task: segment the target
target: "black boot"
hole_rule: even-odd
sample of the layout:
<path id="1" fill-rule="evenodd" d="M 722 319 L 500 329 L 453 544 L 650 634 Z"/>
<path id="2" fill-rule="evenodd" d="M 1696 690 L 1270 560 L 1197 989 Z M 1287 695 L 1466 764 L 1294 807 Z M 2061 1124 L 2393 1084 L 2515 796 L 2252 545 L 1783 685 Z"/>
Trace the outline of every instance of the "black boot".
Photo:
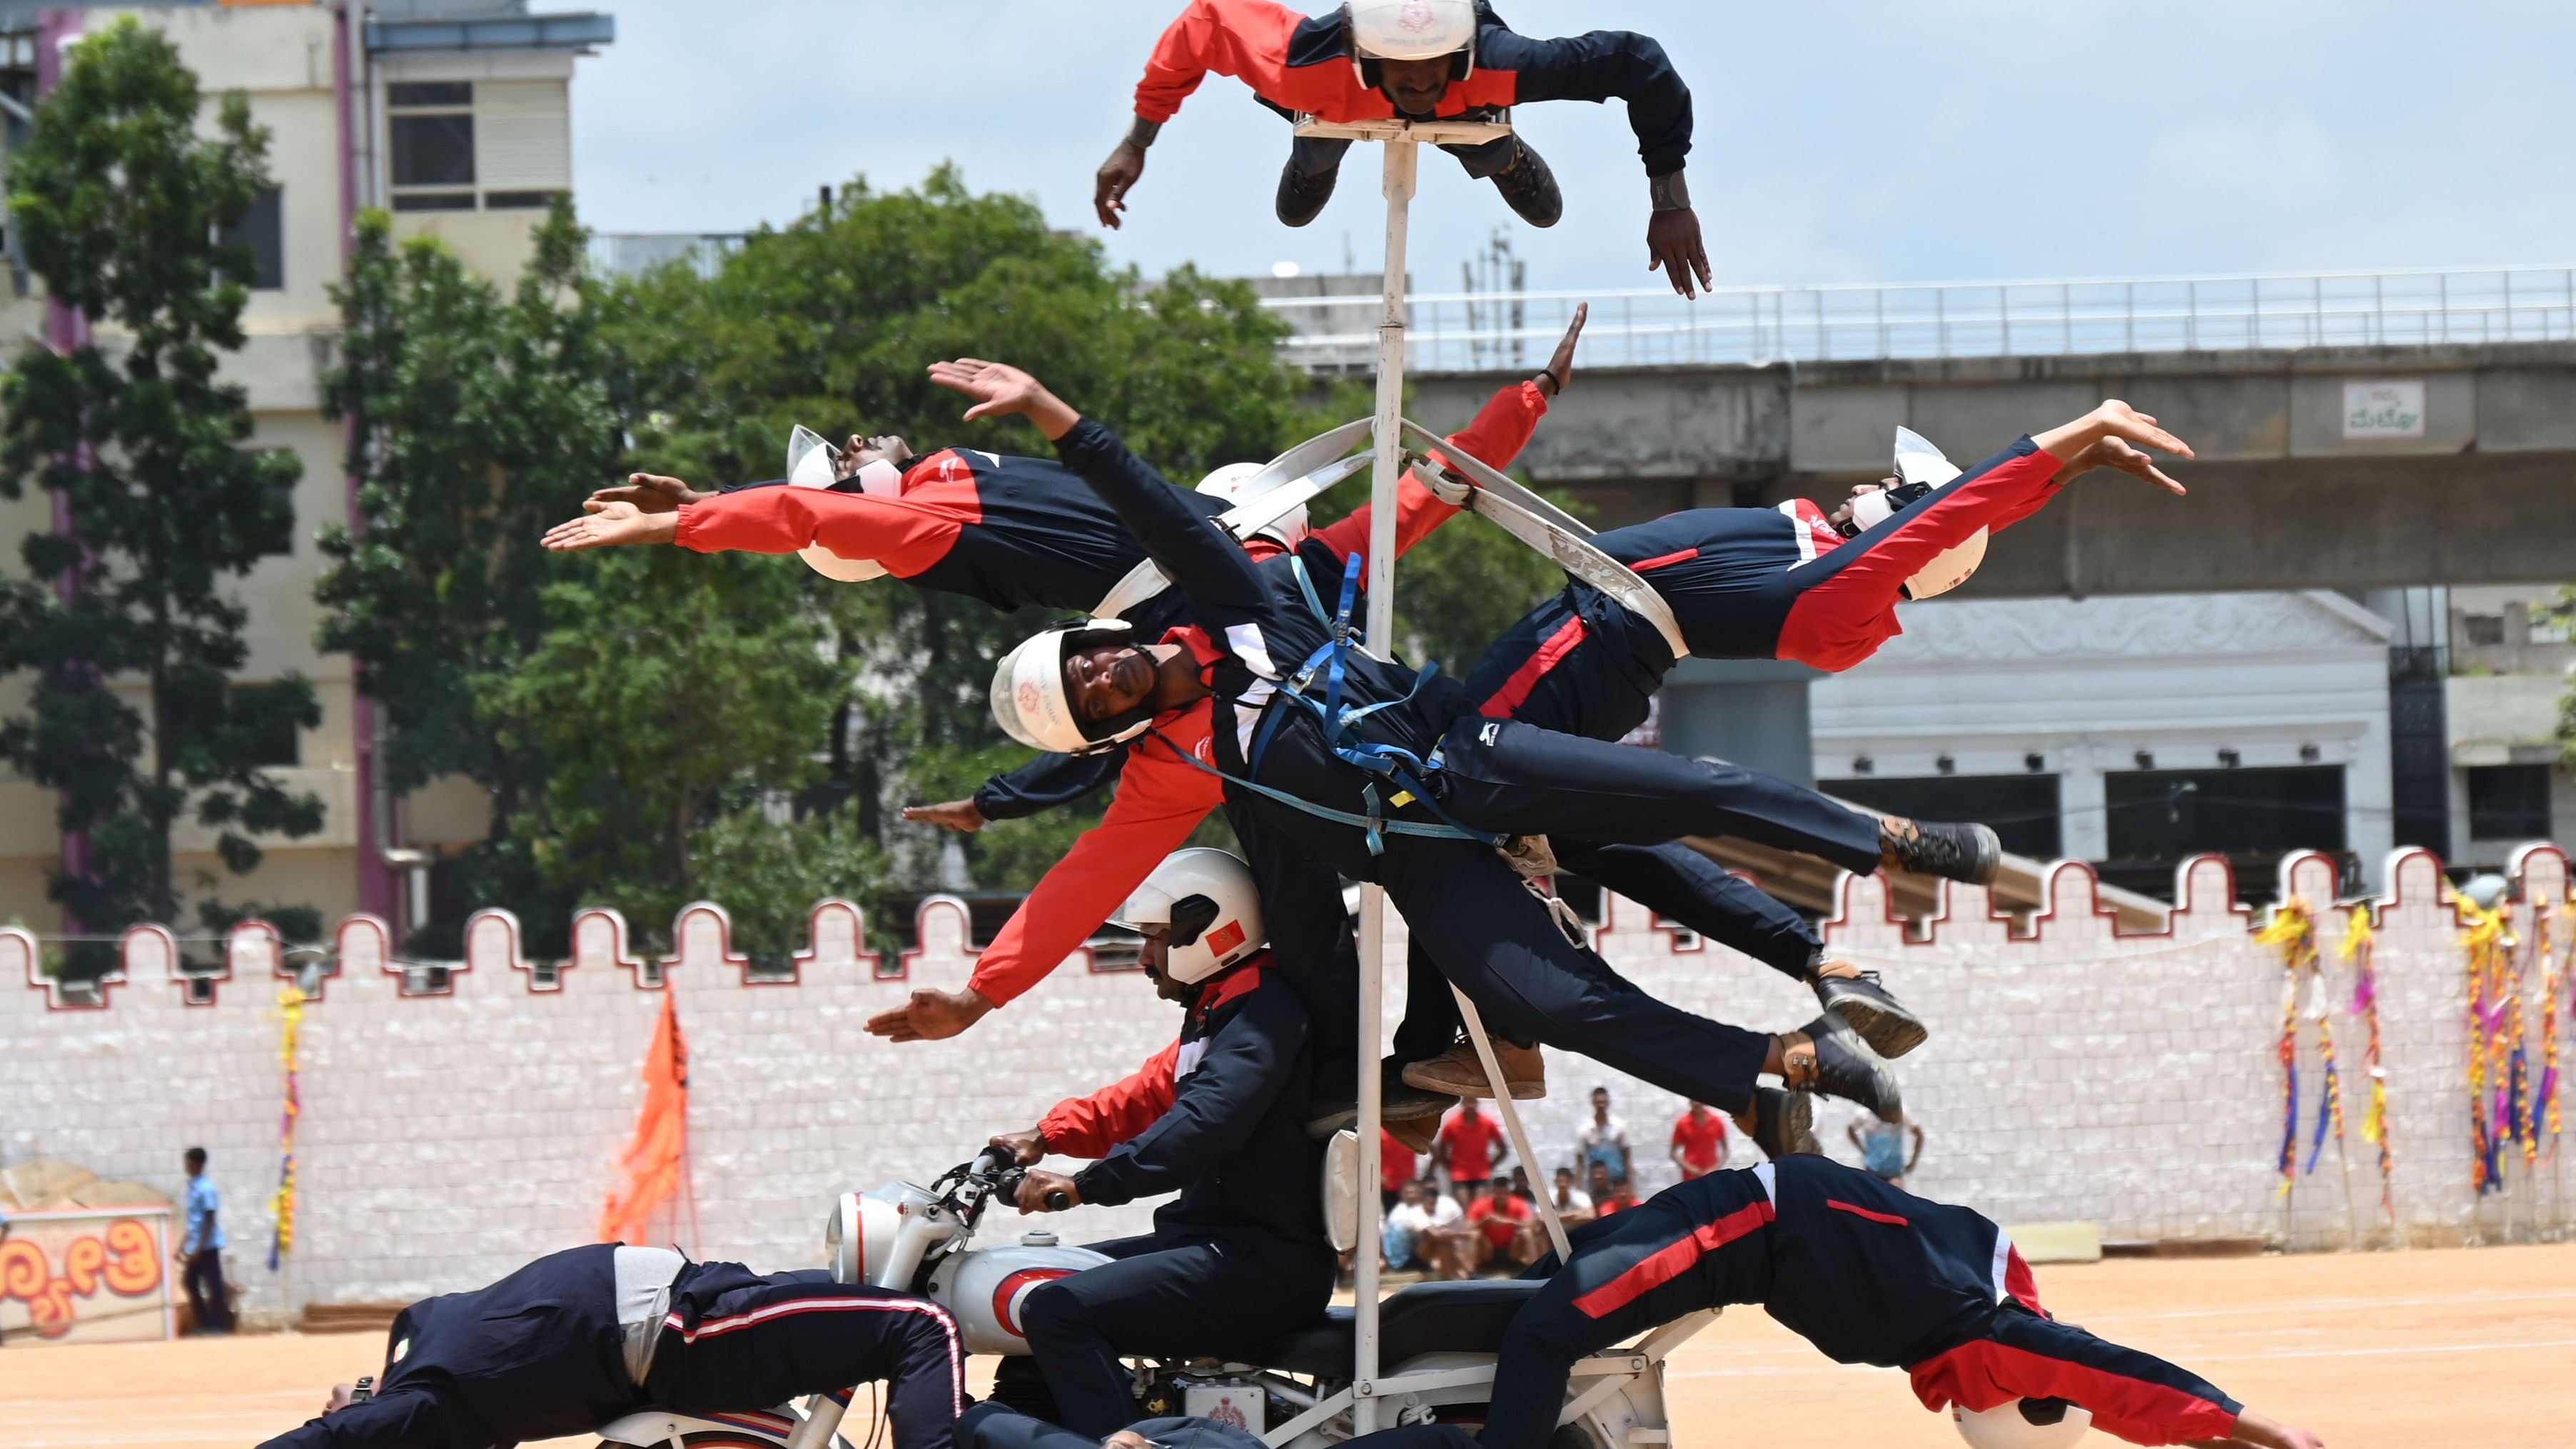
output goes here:
<path id="1" fill-rule="evenodd" d="M 1813 1098 L 1809 1093 L 1757 1086 L 1752 1106 L 1734 1120 L 1771 1160 L 1794 1154 L 1816 1155 L 1820 1152 L 1812 1131 Z"/>
<path id="2" fill-rule="evenodd" d="M 1515 135 L 1513 139 L 1514 157 L 1511 164 L 1491 178 L 1508 205 L 1526 223 L 1539 228 L 1552 227 L 1562 216 L 1563 205 L 1561 192 L 1549 166 L 1532 148 Z"/>
<path id="3" fill-rule="evenodd" d="M 1276 218 L 1291 228 L 1306 226 L 1320 213 L 1334 192 L 1338 174 L 1338 165 L 1318 173 L 1307 173 L 1297 170 L 1294 155 L 1283 167 L 1275 197 Z"/>
<path id="4" fill-rule="evenodd" d="M 1837 1016 L 1828 1013 L 1786 1037 L 1783 1044 L 1784 1082 L 1792 1091 L 1814 1091 L 1860 1104 L 1886 1123 L 1903 1121 L 1901 1092 L 1894 1073 L 1883 1058 Z"/>
<path id="5" fill-rule="evenodd" d="M 1882 1058 L 1897 1059 L 1919 1046 L 1929 1035 L 1925 1022 L 1900 1003 L 1881 983 L 1878 973 L 1857 971 L 1845 963 L 1829 963 L 1808 979 L 1822 1006 L 1859 1034 Z"/>
<path id="6" fill-rule="evenodd" d="M 1381 1120 L 1386 1123 L 1428 1116 L 1435 1118 L 1459 1101 L 1455 1095 L 1442 1095 L 1405 1084 L 1399 1071 L 1390 1065 L 1381 1082 Z M 1329 1091 L 1318 1091 L 1310 1098 L 1308 1136 L 1320 1140 L 1357 1124 L 1357 1101 L 1347 1087 Z"/>
<path id="7" fill-rule="evenodd" d="M 1883 863 L 1889 867 L 1977 885 L 1990 885 L 1997 876 L 2003 854 L 1997 834 L 1985 825 L 1916 822 L 1899 816 L 1882 817 L 1880 835 Z"/>

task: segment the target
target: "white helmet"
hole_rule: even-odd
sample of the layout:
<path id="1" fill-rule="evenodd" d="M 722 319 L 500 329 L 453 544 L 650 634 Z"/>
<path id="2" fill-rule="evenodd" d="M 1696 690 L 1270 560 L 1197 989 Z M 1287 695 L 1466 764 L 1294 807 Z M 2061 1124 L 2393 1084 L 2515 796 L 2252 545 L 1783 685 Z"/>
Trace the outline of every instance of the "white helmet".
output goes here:
<path id="1" fill-rule="evenodd" d="M 1851 532 L 1855 537 L 1959 477 L 1963 471 L 1950 462 L 1937 446 L 1910 429 L 1899 427 L 1895 434 L 1894 463 L 1898 483 L 1860 494 L 1852 501 Z M 1926 562 L 1902 587 L 1906 599 L 1929 599 L 1954 588 L 1973 574 L 1985 555 L 1989 538 L 1988 530 L 1981 528 L 1970 537 Z"/>
<path id="2" fill-rule="evenodd" d="M 1038 750 L 1068 754 L 1089 753 L 1134 737 L 1149 727 L 1154 713 L 1148 705 L 1112 721 L 1086 723 L 1073 711 L 1066 688 L 1064 662 L 1072 652 L 1085 647 L 1133 641 L 1132 625 L 1119 618 L 1092 618 L 1063 622 L 1032 636 L 1003 657 L 997 665 L 989 697 L 994 720 L 1015 741 Z"/>
<path id="3" fill-rule="evenodd" d="M 787 451 L 787 477 L 789 486 L 830 489 L 840 482 L 835 472 L 836 452 L 823 438 L 800 425 L 792 429 Z M 838 582 L 860 582 L 885 576 L 888 570 L 875 560 L 846 558 L 817 543 L 799 550 L 799 557 L 817 572 Z M 864 493 L 880 494 L 900 491 L 901 469 L 882 459 L 864 464 L 855 477 Z"/>
<path id="4" fill-rule="evenodd" d="M 1350 0 L 1343 9 L 1354 65 L 1364 86 L 1374 89 L 1380 85 L 1377 60 L 1424 60 L 1452 56 L 1451 80 L 1463 80 L 1472 73 L 1477 23 L 1475 0 Z"/>
<path id="5" fill-rule="evenodd" d="M 1166 974 L 1179 984 L 1197 984 L 1254 952 L 1267 942 L 1255 880 L 1246 862 L 1222 849 L 1195 847 L 1173 852 L 1134 890 L 1111 921 L 1131 929 L 1165 925 L 1172 931 Z"/>
<path id="6" fill-rule="evenodd" d="M 1266 471 L 1264 464 L 1237 462 L 1224 465 L 1206 475 L 1195 488 L 1198 493 L 1221 499 L 1231 508 L 1251 501 L 1260 494 L 1246 493 L 1246 485 Z M 1256 531 L 1255 536 L 1268 538 L 1292 550 L 1310 534 L 1307 506 L 1300 504 Z M 1281 479 L 1272 488 L 1287 485 L 1291 480 Z M 1263 489 L 1261 495 L 1273 490 Z"/>
<path id="7" fill-rule="evenodd" d="M 1950 1409 L 1954 1424 L 1972 1449 L 2068 1449 L 2084 1436 L 2092 1421 L 2090 1412 L 2065 1400 L 2015 1398 L 1984 1411 L 1969 1410 L 1954 1402 Z"/>

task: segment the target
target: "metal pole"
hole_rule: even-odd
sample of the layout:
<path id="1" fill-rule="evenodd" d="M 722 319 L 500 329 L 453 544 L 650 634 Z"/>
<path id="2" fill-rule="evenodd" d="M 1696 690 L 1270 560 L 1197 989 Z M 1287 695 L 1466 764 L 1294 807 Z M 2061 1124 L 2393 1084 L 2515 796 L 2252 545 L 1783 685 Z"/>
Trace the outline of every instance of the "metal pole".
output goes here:
<path id="1" fill-rule="evenodd" d="M 1402 418 L 1406 327 L 1405 292 L 1409 206 L 1416 184 L 1417 143 L 1407 138 L 1384 141 L 1382 193 L 1387 204 L 1374 422 L 1375 460 L 1368 559 L 1367 645 L 1382 655 L 1392 653 L 1398 481 L 1402 470 Z M 1360 1228 L 1354 1263 L 1355 1316 L 1352 1421 L 1354 1434 L 1368 1434 L 1379 1427 L 1374 1385 L 1379 1372 L 1380 1215 L 1367 1211 L 1368 1187 L 1382 1180 L 1380 1049 L 1382 1031 L 1386 903 L 1382 887 L 1368 883 L 1361 891 L 1359 921 L 1361 963 L 1357 1099 L 1361 1197 Z"/>
<path id="2" fill-rule="evenodd" d="M 1453 984 L 1451 988 L 1470 1042 L 1474 1045 L 1488 1081 L 1498 1085 L 1495 1100 L 1515 1154 L 1528 1172 L 1536 1198 L 1535 1205 L 1561 1265 L 1571 1259 L 1570 1244 L 1557 1209 L 1539 1182 L 1539 1165 L 1533 1153 L 1515 1103 L 1508 1090 L 1499 1086 L 1506 1082 L 1478 1008 L 1464 992 Z"/>

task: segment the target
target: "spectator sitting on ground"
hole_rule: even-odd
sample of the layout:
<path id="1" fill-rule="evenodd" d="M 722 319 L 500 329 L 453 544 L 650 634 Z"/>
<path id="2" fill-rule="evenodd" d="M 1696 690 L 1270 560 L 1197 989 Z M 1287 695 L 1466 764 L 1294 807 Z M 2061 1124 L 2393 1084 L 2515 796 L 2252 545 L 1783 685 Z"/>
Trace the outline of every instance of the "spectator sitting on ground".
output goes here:
<path id="1" fill-rule="evenodd" d="M 1512 1196 L 1525 1203 L 1535 1203 L 1536 1193 L 1529 1179 L 1526 1167 L 1516 1164 L 1511 1170 L 1509 1190 Z"/>
<path id="2" fill-rule="evenodd" d="M 1424 1265 L 1422 1257 L 1425 1236 L 1434 1228 L 1457 1220 L 1460 1214 L 1455 1202 L 1440 1196 L 1423 1180 L 1404 1182 L 1397 1205 L 1388 1210 L 1382 1231 L 1382 1257 L 1388 1270 L 1401 1270 Z"/>
<path id="3" fill-rule="evenodd" d="M 1571 1167 L 1559 1166 L 1553 1176 L 1553 1184 L 1548 1200 L 1560 1222 L 1569 1232 L 1594 1219 L 1594 1207 L 1590 1196 L 1575 1186 L 1575 1177 Z M 1514 1260 L 1524 1264 L 1533 1263 L 1553 1251 L 1554 1245 L 1546 1230 L 1544 1219 L 1535 1215 L 1521 1230 L 1522 1244 Z"/>
<path id="4" fill-rule="evenodd" d="M 1575 1170 L 1568 1166 L 1560 1166 L 1554 1173 L 1551 1201 L 1562 1221 L 1570 1228 L 1579 1223 L 1592 1220 L 1596 1212 L 1593 1196 L 1576 1186 Z"/>
<path id="5" fill-rule="evenodd" d="M 1679 1171 L 1679 1181 L 1689 1181 L 1716 1171 L 1723 1165 L 1728 1155 L 1727 1128 L 1723 1116 L 1713 1111 L 1704 1102 L 1692 1100 L 1685 1114 L 1676 1120 L 1671 1133 L 1669 1155 Z"/>
<path id="6" fill-rule="evenodd" d="M 1471 1268 L 1477 1270 L 1508 1264 L 1515 1270 L 1537 1260 L 1538 1253 L 1524 1254 L 1524 1229 L 1538 1220 L 1531 1201 L 1499 1186 L 1469 1206 L 1465 1218 L 1476 1231 Z"/>
<path id="7" fill-rule="evenodd" d="M 1592 1117 L 1578 1132 L 1576 1160 L 1585 1165 L 1599 1164 L 1607 1167 L 1612 1183 L 1625 1183 L 1632 1175 L 1632 1161 L 1627 1129 L 1624 1122 L 1612 1116 L 1610 1094 L 1606 1087 L 1595 1087 L 1591 1095 Z"/>
<path id="8" fill-rule="evenodd" d="M 1920 1126 L 1909 1122 L 1888 1123 L 1862 1110 L 1847 1127 L 1847 1135 L 1853 1146 L 1861 1152 L 1865 1169 L 1890 1185 L 1901 1188 L 1919 1160 L 1924 1144 L 1924 1135 Z M 1907 1133 L 1911 1133 L 1911 1151 L 1907 1146 Z"/>
<path id="9" fill-rule="evenodd" d="M 1613 1182 L 1605 1165 L 1595 1162 L 1590 1167 L 1591 1194 L 1596 1218 L 1604 1218 L 1636 1205 L 1638 1201 L 1630 1182 Z"/>

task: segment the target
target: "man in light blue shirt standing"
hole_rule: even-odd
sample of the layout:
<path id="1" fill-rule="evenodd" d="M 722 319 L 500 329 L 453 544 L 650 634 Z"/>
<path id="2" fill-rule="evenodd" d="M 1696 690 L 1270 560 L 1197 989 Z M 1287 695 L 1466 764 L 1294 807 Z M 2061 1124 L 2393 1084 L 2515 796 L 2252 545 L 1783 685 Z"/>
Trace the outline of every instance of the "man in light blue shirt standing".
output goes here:
<path id="1" fill-rule="evenodd" d="M 228 1334 L 234 1330 L 233 1316 L 220 1255 L 227 1242 L 218 1215 L 218 1192 L 205 1172 L 207 1155 L 203 1147 L 191 1146 L 183 1154 L 188 1181 L 184 1202 L 185 1238 L 173 1256 L 183 1267 L 183 1284 L 200 1332 Z"/>

